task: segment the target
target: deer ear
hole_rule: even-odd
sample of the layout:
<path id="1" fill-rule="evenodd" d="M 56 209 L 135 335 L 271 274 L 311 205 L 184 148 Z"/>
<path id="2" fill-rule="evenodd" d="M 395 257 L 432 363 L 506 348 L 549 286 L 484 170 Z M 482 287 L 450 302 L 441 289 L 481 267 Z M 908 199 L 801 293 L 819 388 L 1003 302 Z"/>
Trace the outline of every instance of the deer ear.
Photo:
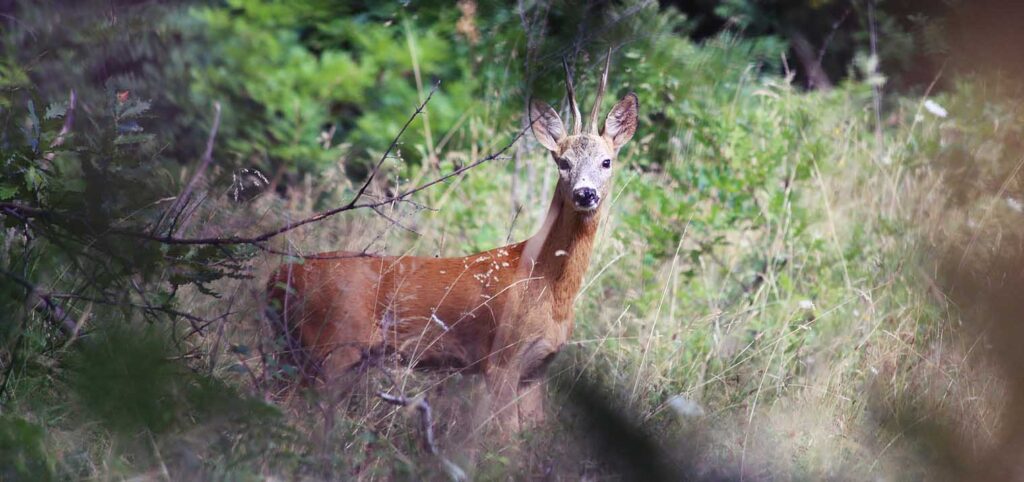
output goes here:
<path id="1" fill-rule="evenodd" d="M 563 123 L 555 110 L 548 105 L 542 102 L 534 100 L 530 105 L 529 119 L 532 125 L 532 129 L 535 137 L 542 145 L 550 151 L 558 151 L 558 143 L 566 137 L 566 132 Z"/>
<path id="2" fill-rule="evenodd" d="M 616 150 L 630 140 L 636 131 L 638 119 L 638 97 L 633 93 L 629 93 L 624 97 L 613 107 L 606 120 L 602 135 L 611 142 Z"/>

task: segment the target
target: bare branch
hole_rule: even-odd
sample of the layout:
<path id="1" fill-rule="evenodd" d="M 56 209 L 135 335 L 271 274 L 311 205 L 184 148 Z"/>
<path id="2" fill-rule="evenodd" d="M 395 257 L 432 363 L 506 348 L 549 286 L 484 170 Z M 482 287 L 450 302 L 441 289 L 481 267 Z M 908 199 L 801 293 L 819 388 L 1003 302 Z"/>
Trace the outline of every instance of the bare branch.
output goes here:
<path id="1" fill-rule="evenodd" d="M 468 479 L 464 471 L 441 453 L 437 447 L 432 426 L 432 409 L 424 396 L 417 399 L 410 399 L 403 395 L 392 395 L 380 390 L 376 395 L 386 402 L 392 405 L 404 407 L 412 407 L 419 411 L 424 448 L 432 455 L 439 459 L 449 476 L 454 480 L 462 481 Z M 389 371 L 383 368 L 379 367 L 392 384 L 397 386 Z"/>
<path id="2" fill-rule="evenodd" d="M 409 118 L 394 138 L 377 163 L 354 197 L 346 206 L 354 206 L 362 196 L 370 185 L 384 163 L 390 154 L 396 147 L 401 137 L 416 117 L 420 115 L 430 101 L 439 86 L 440 82 L 438 80 L 432 87 L 426 98 Z"/>
<path id="3" fill-rule="evenodd" d="M 53 300 L 51 294 L 38 289 L 35 285 L 16 274 L 5 270 L 0 270 L 0 272 L 27 290 L 30 298 L 34 295 L 42 301 L 49 311 L 56 325 L 70 338 L 75 336 L 79 324 L 69 316 L 61 306 Z"/>
<path id="4" fill-rule="evenodd" d="M 421 428 L 424 439 L 424 447 L 433 455 L 439 455 L 436 445 L 432 425 L 432 410 L 426 399 L 422 397 L 418 399 L 412 400 L 402 395 L 392 395 L 381 391 L 376 395 L 386 402 L 393 405 L 405 407 L 412 406 L 420 413 L 421 421 Z"/>
<path id="5" fill-rule="evenodd" d="M 253 246 L 262 251 L 269 253 L 274 254 L 307 260 L 328 260 L 354 258 L 367 257 L 373 257 L 374 255 L 364 252 L 356 252 L 340 254 L 303 254 L 290 251 L 285 251 L 272 248 L 260 243 L 254 243 Z"/>
<path id="6" fill-rule="evenodd" d="M 510 142 L 498 151 L 493 153 L 470 164 L 465 165 L 449 173 L 392 197 L 377 201 L 356 203 L 366 189 L 361 189 L 359 194 L 351 201 L 339 207 L 319 213 L 301 220 L 289 223 L 256 236 L 247 237 L 242 236 L 192 238 L 179 238 L 172 236 L 161 236 L 117 229 L 111 231 L 116 234 L 144 239 L 165 244 L 190 245 L 239 245 L 246 244 L 253 245 L 264 242 L 281 234 L 288 232 L 304 225 L 320 221 L 344 212 L 357 209 L 378 207 L 395 202 L 404 201 L 412 195 L 452 178 L 460 175 L 482 164 L 499 158 L 506 152 L 521 138 L 525 135 L 526 129 L 519 132 Z"/>
<path id="7" fill-rule="evenodd" d="M 109 299 L 69 293 L 45 293 L 46 297 L 52 299 L 70 299 L 86 301 L 111 306 L 118 306 L 134 308 L 138 309 L 144 312 L 158 312 L 182 318 L 189 322 L 192 330 L 183 337 L 186 338 L 196 333 L 201 333 L 207 326 L 238 312 L 230 310 L 212 319 L 207 319 L 165 306 L 159 306 L 146 303 L 142 304 L 130 302 L 123 302 Z"/>
<path id="8" fill-rule="evenodd" d="M 219 102 L 214 102 L 214 119 L 209 134 L 205 150 L 199 165 L 186 185 L 175 201 L 161 217 L 154 227 L 153 232 L 155 233 L 159 231 L 163 220 L 167 217 L 168 213 L 173 213 L 173 219 L 177 220 L 184 213 L 193 190 L 201 177 L 212 162 L 212 153 L 221 118 L 221 106 Z M 175 229 L 173 222 L 167 236 L 173 236 Z"/>
<path id="9" fill-rule="evenodd" d="M 199 178 L 212 161 L 212 149 L 220 121 L 220 105 L 215 103 L 215 117 L 202 161 L 196 172 L 174 203 L 157 222 L 152 232 L 141 232 L 118 228 L 110 228 L 108 232 L 115 235 L 131 237 L 171 245 L 252 245 L 264 250 L 273 251 L 261 244 L 275 237 L 305 225 L 320 221 L 347 211 L 369 208 L 374 209 L 397 202 L 408 202 L 416 204 L 409 198 L 419 192 L 463 174 L 480 165 L 500 158 L 524 136 L 529 126 L 524 127 L 501 149 L 472 163 L 460 167 L 448 173 L 391 197 L 378 200 L 361 202 L 367 190 L 386 160 L 398 145 L 401 137 L 416 117 L 423 112 L 439 85 L 435 84 L 426 99 L 421 103 L 399 131 L 351 200 L 341 206 L 321 212 L 297 221 L 290 222 L 256 236 L 232 236 L 189 238 L 176 237 L 173 229 L 165 235 L 156 234 L 166 218 L 172 214 L 176 219 L 186 207 Z M 0 203 L 0 212 L 37 217 L 55 215 L 55 212 L 13 203 Z"/>
<path id="10" fill-rule="evenodd" d="M 845 21 L 852 11 L 853 7 L 849 5 L 839 19 L 832 24 L 831 29 L 824 39 L 818 53 L 817 60 L 817 64 L 821 66 L 828 47 L 840 27 Z"/>
<path id="11" fill-rule="evenodd" d="M 0 202 L 0 209 L 19 218 L 38 217 L 43 217 L 52 213 L 46 210 L 31 206 L 27 206 L 23 204 L 10 202 Z"/>

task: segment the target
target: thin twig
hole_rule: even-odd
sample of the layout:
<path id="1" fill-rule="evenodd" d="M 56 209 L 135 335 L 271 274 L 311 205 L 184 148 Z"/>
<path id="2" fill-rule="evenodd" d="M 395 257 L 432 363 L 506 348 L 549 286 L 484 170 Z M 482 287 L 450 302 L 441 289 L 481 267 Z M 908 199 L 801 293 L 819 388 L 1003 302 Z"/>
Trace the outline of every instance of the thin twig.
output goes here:
<path id="1" fill-rule="evenodd" d="M 15 273 L 0 269 L 0 272 L 27 290 L 30 298 L 33 295 L 37 296 L 47 307 L 53 316 L 58 327 L 69 337 L 73 337 L 77 330 L 79 324 L 74 321 L 59 304 L 53 301 L 51 294 L 38 289 L 38 287 Z"/>
<path id="2" fill-rule="evenodd" d="M 427 97 L 403 126 L 352 199 L 344 205 L 293 222 L 289 222 L 279 227 L 255 236 L 239 236 L 188 238 L 175 237 L 173 231 L 164 236 L 156 234 L 167 214 L 181 211 L 186 199 L 190 196 L 199 176 L 206 168 L 212 160 L 212 148 L 220 118 L 219 104 L 215 104 L 215 117 L 202 164 L 175 203 L 156 224 L 151 232 L 140 232 L 111 227 L 109 233 L 124 236 L 172 245 L 253 245 L 263 249 L 259 244 L 304 225 L 320 221 L 344 212 L 359 209 L 376 208 L 397 202 L 409 202 L 415 204 L 409 197 L 421 191 L 460 175 L 484 163 L 498 159 L 524 136 L 529 127 L 523 128 L 512 138 L 510 142 L 499 150 L 470 164 L 464 165 L 444 175 L 394 196 L 377 201 L 360 202 L 369 186 L 390 154 L 396 147 L 401 137 L 415 118 L 420 115 L 436 91 L 439 84 L 435 84 Z M 0 203 L 0 208 L 9 213 L 15 212 L 32 217 L 53 216 L 55 212 L 35 207 L 12 203 Z"/>
<path id="3" fill-rule="evenodd" d="M 432 87 L 426 98 L 409 118 L 394 138 L 356 194 L 346 206 L 355 206 L 372 182 L 382 166 L 390 154 L 396 147 L 401 137 L 416 117 L 423 113 L 427 105 L 430 101 L 439 86 L 440 82 L 438 81 Z"/>
<path id="4" fill-rule="evenodd" d="M 422 234 L 410 227 L 404 225 L 399 221 L 389 216 L 383 212 L 377 207 L 371 208 L 375 213 L 379 215 L 392 224 L 390 225 L 396 226 L 408 232 L 417 236 L 422 236 Z"/>
<path id="5" fill-rule="evenodd" d="M 268 253 L 280 255 L 303 260 L 332 260 L 352 258 L 372 257 L 376 256 L 366 252 L 351 252 L 345 251 L 335 254 L 325 254 L 321 253 L 315 254 L 303 254 L 294 252 L 275 249 L 262 244 L 257 243 L 252 245 L 258 249 Z"/>
<path id="6" fill-rule="evenodd" d="M 432 424 L 432 411 L 430 406 L 426 399 L 422 397 L 413 401 L 402 395 L 393 395 L 380 391 L 376 395 L 389 404 L 405 407 L 412 406 L 420 413 L 421 421 L 421 428 L 423 435 L 423 442 L 426 450 L 433 455 L 439 455 L 435 442 Z"/>
<path id="7" fill-rule="evenodd" d="M 404 201 L 412 195 L 452 178 L 460 175 L 484 163 L 498 159 L 520 139 L 524 136 L 526 131 L 522 130 L 505 146 L 498 151 L 467 165 L 461 167 L 447 174 L 392 197 L 379 201 L 360 203 L 356 202 L 365 189 L 365 185 L 356 198 L 342 206 L 316 214 L 301 220 L 289 223 L 256 236 L 247 237 L 241 236 L 194 238 L 179 238 L 172 236 L 158 236 L 150 234 L 117 229 L 111 229 L 112 233 L 166 244 L 187 245 L 240 245 L 244 244 L 253 245 L 263 242 L 307 224 L 314 223 L 347 211 L 358 209 L 379 207 L 395 202 Z"/>
<path id="8" fill-rule="evenodd" d="M 518 205 L 515 209 L 509 226 L 506 238 L 506 244 L 510 243 L 513 233 L 515 224 L 519 217 L 522 211 L 522 205 Z"/>
<path id="9" fill-rule="evenodd" d="M 460 481 L 469 480 L 462 468 L 446 457 L 438 450 L 433 431 L 432 410 L 425 396 L 412 400 L 403 395 L 393 395 L 378 390 L 377 395 L 388 404 L 404 407 L 412 406 L 420 413 L 421 431 L 423 438 L 423 445 L 428 452 L 439 459 L 447 473 L 453 480 Z M 391 372 L 378 362 L 375 366 L 386 377 L 392 386 L 397 388 L 398 384 Z"/>
<path id="10" fill-rule="evenodd" d="M 227 312 L 213 319 L 207 319 L 193 315 L 188 313 L 164 306 L 126 302 L 69 293 L 46 293 L 47 297 L 53 299 L 73 299 L 92 302 L 112 306 L 121 306 L 135 308 L 139 309 L 145 312 L 161 312 L 169 315 L 181 317 L 189 321 L 193 331 L 187 334 L 186 338 L 196 332 L 201 332 L 202 329 L 216 321 L 237 312 Z"/>
<path id="11" fill-rule="evenodd" d="M 833 39 L 839 28 L 845 21 L 851 12 L 853 7 L 849 6 L 844 12 L 840 18 L 835 22 L 833 24 L 830 31 L 824 39 L 818 53 L 817 62 L 818 66 L 820 67 L 822 63 L 828 47 Z"/>
<path id="12" fill-rule="evenodd" d="M 207 144 L 199 165 L 187 184 L 171 206 L 158 221 L 154 227 L 153 233 L 158 232 L 163 220 L 168 213 L 172 213 L 174 219 L 178 219 L 186 209 L 188 202 L 195 187 L 201 177 L 212 162 L 212 153 L 221 118 L 221 106 L 219 102 L 214 102 L 214 116 L 211 128 L 208 137 Z M 168 233 L 169 236 L 173 236 L 175 228 L 172 226 Z"/>

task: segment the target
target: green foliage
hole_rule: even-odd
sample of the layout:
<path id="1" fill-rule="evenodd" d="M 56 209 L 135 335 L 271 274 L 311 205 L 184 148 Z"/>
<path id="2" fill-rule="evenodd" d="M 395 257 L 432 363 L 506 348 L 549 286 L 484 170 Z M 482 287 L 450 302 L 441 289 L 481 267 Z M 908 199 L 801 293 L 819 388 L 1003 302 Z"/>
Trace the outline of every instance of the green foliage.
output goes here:
<path id="1" fill-rule="evenodd" d="M 699 49 L 684 39 L 653 40 L 626 53 L 627 61 L 639 62 L 634 72 L 637 92 L 651 105 L 650 123 L 640 131 L 649 133 L 642 141 L 639 163 L 642 168 L 659 170 L 670 189 L 661 184 L 640 183 L 641 196 L 652 208 L 626 220 L 649 241 L 655 258 L 672 257 L 682 233 L 677 226 L 688 225 L 702 237 L 698 251 L 710 249 L 722 241 L 710 235 L 728 227 L 751 226 L 764 214 L 755 197 L 762 194 L 776 204 L 786 187 L 780 180 L 798 180 L 806 177 L 808 161 L 815 155 L 813 137 L 804 133 L 812 124 L 811 113 L 788 95 L 791 88 L 766 76 L 779 52 L 779 43 L 770 40 L 738 41 L 724 36 Z M 697 206 L 710 197 L 715 201 L 709 206 Z M 663 29 L 674 29 L 675 25 L 668 23 Z M 664 65 L 675 65 L 673 70 L 664 69 Z"/>
<path id="2" fill-rule="evenodd" d="M 84 410 L 118 433 L 131 435 L 145 430 L 158 434 L 166 430 L 195 408 L 184 401 L 200 395 L 190 384 L 188 373 L 170 361 L 172 355 L 166 339 L 149 330 L 134 329 L 115 325 L 102 331 L 100 336 L 84 344 L 67 363 L 69 371 L 69 385 Z"/>
<path id="3" fill-rule="evenodd" d="M 46 481 L 55 479 L 54 475 L 55 471 L 53 461 L 47 452 L 45 436 L 45 430 L 41 427 L 18 417 L 9 415 L 0 416 L 0 478 L 7 481 Z"/>
<path id="4" fill-rule="evenodd" d="M 970 221 L 982 218 L 997 227 L 1015 225 L 1024 194 L 1014 158 L 1023 123 L 1018 104 L 1001 100 L 976 79 L 936 97 L 957 119 L 931 114 L 917 98 L 887 96 L 886 112 L 875 112 L 872 89 L 884 83 L 885 62 L 865 54 L 862 32 L 835 40 L 858 51 L 850 79 L 829 92 L 802 93 L 783 73 L 787 40 L 769 24 L 794 21 L 786 14 L 773 18 L 756 2 L 730 1 L 716 8 L 748 30 L 729 29 L 698 44 L 687 37 L 694 24 L 676 11 L 634 1 L 593 4 L 525 2 L 514 8 L 494 2 L 445 3 L 233 0 L 189 7 L 117 1 L 105 23 L 88 14 L 111 2 L 47 2 L 44 8 L 24 3 L 0 56 L 0 306 L 9 316 L 0 327 L 0 430 L 0 477 L 125 478 L 167 469 L 171 479 L 344 478 L 429 478 L 453 472 L 423 450 L 407 416 L 376 404 L 374 382 L 345 403 L 299 390 L 286 411 L 263 401 L 294 368 L 273 355 L 284 347 L 279 333 L 268 334 L 261 296 L 267 271 L 292 255 L 353 245 L 394 253 L 459 256 L 530 236 L 548 202 L 554 168 L 527 135 L 502 157 L 378 211 L 355 211 L 257 243 L 180 243 L 181 239 L 250 235 L 343 204 L 438 80 L 434 97 L 400 140 L 367 196 L 407 189 L 497 151 L 522 128 L 523 105 L 530 96 L 564 109 L 560 57 L 574 67 L 581 99 L 590 99 L 605 50 L 614 46 L 611 85 L 602 113 L 625 92 L 636 92 L 641 102 L 639 135 L 620 153 L 616 181 L 592 264 L 577 302 L 575 342 L 560 357 L 551 377 L 575 383 L 581 370 L 620 393 L 625 407 L 658 438 L 688 435 L 695 424 L 721 427 L 723 435 L 701 440 L 703 455 L 751 453 L 782 438 L 790 446 L 797 478 L 832 478 L 838 462 L 817 460 L 793 440 L 827 440 L 825 451 L 851 452 L 831 442 L 868 437 L 849 426 L 868 424 L 862 390 L 895 352 L 901 360 L 919 360 L 950 319 L 919 278 L 913 196 L 932 168 L 962 180 L 943 201 L 959 218 L 960 237 L 995 252 L 1014 230 L 975 241 Z M 547 477 L 551 459 L 575 450 L 556 426 L 522 435 L 524 451 Z M 778 437 L 771 418 L 792 406 L 820 415 L 825 439 Z M 518 455 L 502 447 L 479 457 L 477 478 L 504 478 L 520 469 Z M 423 394 L 470 392 L 454 374 L 435 379 L 402 372 L 401 386 Z M 472 408 L 462 399 L 437 411 L 438 436 L 456 438 Z M 237 194 L 243 167 L 265 172 L 278 191 Z M 223 108 L 209 169 L 193 178 L 205 146 L 215 101 Z M 607 476 L 603 461 L 570 456 L 559 470 L 579 478 L 578 465 Z M 801 3 L 804 17 L 843 6 L 826 1 Z M 707 415 L 672 415 L 682 399 L 706 408 Z M 888 119 L 876 136 L 876 115 Z M 882 15 L 881 31 L 896 30 Z"/>
<path id="5" fill-rule="evenodd" d="M 403 140 L 404 145 L 423 146 L 437 142 L 475 102 L 472 94 L 480 89 L 472 67 L 468 45 L 453 38 L 454 8 L 430 8 L 409 12 L 395 4 L 382 4 L 356 13 L 330 2 L 307 1 L 299 3 L 264 0 L 235 0 L 226 6 L 196 9 L 194 14 L 202 23 L 208 37 L 219 39 L 204 55 L 209 62 L 193 71 L 193 92 L 203 101 L 219 100 L 230 105 L 225 118 L 227 146 L 234 158 L 266 168 L 277 167 L 317 172 L 340 162 L 354 163 L 356 171 L 365 173 L 367 153 L 383 153 L 413 107 L 424 99 L 434 83 L 440 82 L 446 95 L 439 95 L 430 105 L 430 128 L 411 130 Z M 415 165 L 433 153 L 422 150 L 403 149 L 402 155 Z"/>
<path id="6" fill-rule="evenodd" d="M 9 3 L 2 43 L 5 54 L 0 61 L 5 96 L 0 101 L 4 104 L 13 100 L 5 95 L 27 88 L 49 102 L 66 100 L 70 89 L 78 92 L 79 111 L 109 112 L 110 92 L 129 92 L 133 98 L 148 100 L 162 121 L 147 124 L 147 132 L 159 135 L 162 141 L 161 149 L 171 157 L 194 158 L 201 152 L 208 105 L 202 119 L 197 120 L 188 93 L 188 71 L 193 60 L 183 47 L 199 40 L 199 25 L 179 13 L 188 2 L 165 3 L 87 0 L 68 2 L 57 0 L 17 0 Z"/>
<path id="7" fill-rule="evenodd" d="M 68 102 L 51 103 L 43 115 L 37 111 L 35 100 L 19 91 L 12 91 L 6 97 L 12 108 L 0 112 L 0 122 L 6 128 L 1 134 L 0 155 L 5 161 L 0 171 L 0 188 L 11 209 L 24 210 L 4 219 L 8 227 L 19 227 L 40 236 L 51 252 L 49 258 L 20 260 L 24 278 L 31 280 L 35 278 L 31 271 L 48 269 L 34 262 L 59 264 L 70 262 L 81 271 L 95 270 L 96 291 L 102 292 L 110 287 L 105 284 L 124 281 L 118 277 L 136 273 L 155 279 L 171 273 L 173 286 L 193 283 L 202 286 L 223 276 L 236 276 L 239 265 L 223 260 L 245 256 L 248 251 L 240 248 L 216 249 L 207 247 L 163 246 L 157 243 L 139 243 L 138 235 L 157 229 L 175 229 L 176 218 L 164 220 L 160 200 L 169 195 L 167 163 L 154 135 L 145 131 L 142 124 L 150 119 L 149 102 L 108 91 L 106 109 L 89 116 L 82 113 L 79 104 L 77 130 L 61 136 L 66 116 L 70 115 Z M 28 224 L 26 216 L 37 218 Z"/>
<path id="8" fill-rule="evenodd" d="M 211 473 L 233 467 L 243 470 L 250 463 L 272 454 L 275 445 L 289 441 L 292 435 L 281 424 L 281 414 L 276 407 L 238 393 L 236 389 L 221 380 L 193 372 L 174 360 L 178 357 L 172 349 L 173 341 L 153 327 L 134 327 L 112 324 L 103 326 L 96 336 L 86 339 L 67 361 L 67 383 L 84 417 L 97 420 L 120 437 L 127 440 L 146 433 L 156 437 L 190 432 L 199 444 L 188 444 L 178 450 L 199 451 L 216 458 L 204 469 Z"/>

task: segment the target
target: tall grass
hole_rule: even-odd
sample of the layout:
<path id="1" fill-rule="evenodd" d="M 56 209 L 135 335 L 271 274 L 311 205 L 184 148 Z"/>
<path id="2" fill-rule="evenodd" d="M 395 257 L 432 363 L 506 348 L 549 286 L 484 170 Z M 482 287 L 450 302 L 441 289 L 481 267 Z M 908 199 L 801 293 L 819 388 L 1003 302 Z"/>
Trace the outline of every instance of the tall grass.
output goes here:
<path id="1" fill-rule="evenodd" d="M 881 145 L 876 144 L 869 87 L 854 82 L 828 93 L 801 93 L 779 79 L 752 76 L 734 92 L 737 111 L 719 114 L 744 128 L 709 151 L 677 131 L 673 157 L 656 170 L 640 168 L 645 143 L 623 154 L 589 273 L 577 301 L 577 330 L 548 376 L 559 384 L 596 383 L 615 394 L 618 408 L 668 447 L 696 460 L 697 474 L 731 473 L 752 477 L 865 479 L 887 474 L 912 479 L 930 474 L 936 461 L 914 428 L 934 416 L 983 451 L 997 425 L 1001 399 L 997 380 L 959 335 L 959 317 L 936 283 L 931 250 L 936 233 L 948 227 L 944 172 L 933 164 L 946 131 L 962 128 L 956 117 L 944 120 L 923 109 L 924 98 L 897 99 Z M 499 159 L 416 199 L 432 211 L 406 205 L 387 212 L 392 221 L 369 213 L 304 229 L 279 246 L 306 252 L 342 248 L 433 256 L 455 256 L 525 238 L 537 227 L 554 182 L 529 182 L 529 173 Z M 406 394 L 427 396 L 437 407 L 435 419 L 446 456 L 482 478 L 552 473 L 565 478 L 609 469 L 584 442 L 571 404 L 554 392 L 549 396 L 550 423 L 521 435 L 509 445 L 488 446 L 481 456 L 466 415 L 480 399 L 477 383 L 459 376 L 422 374 L 395 365 L 399 388 Z M 443 474 L 444 466 L 421 451 L 414 413 L 390 407 L 373 396 L 374 390 L 391 388 L 370 373 L 371 382 L 341 404 L 328 404 L 313 394 L 308 405 L 290 406 L 288 419 L 315 444 L 294 450 L 311 450 L 312 473 L 367 478 Z M 756 157 L 730 161 L 735 164 L 763 162 L 757 155 L 782 155 L 750 190 L 754 215 L 732 226 L 715 221 L 725 187 L 681 184 L 673 169 L 696 174 L 723 164 L 722 152 L 743 148 Z M 287 203 L 264 197 L 252 209 L 283 219 L 310 213 L 309 200 L 331 195 L 330 182 L 296 193 Z M 267 340 L 254 307 L 252 322 L 234 328 L 227 339 L 253 346 Z M 653 255 L 647 221 L 674 235 L 675 247 L 668 256 Z M 519 165 L 532 165 L 543 180 L 555 177 L 549 158 L 530 145 Z M 480 153 L 501 142 L 497 127 L 477 131 Z M 471 158 L 466 152 L 445 152 L 441 164 Z M 693 205 L 672 205 L 663 198 L 695 198 Z M 242 298 L 257 307 L 260 294 L 252 292 Z M 697 451 L 684 438 L 702 441 Z M 264 269 L 280 261 L 268 256 Z"/>
<path id="2" fill-rule="evenodd" d="M 854 81 L 829 92 L 801 93 L 784 80 L 743 63 L 733 83 L 706 76 L 691 91 L 714 93 L 688 107 L 689 119 L 666 132 L 638 132 L 638 142 L 622 153 L 589 272 L 578 298 L 575 335 L 549 373 L 548 422 L 509 441 L 490 440 L 472 423 L 480 395 L 479 381 L 459 374 L 420 374 L 397 362 L 387 363 L 396 385 L 373 369 L 344 394 L 335 387 L 299 390 L 275 399 L 274 338 L 263 317 L 263 282 L 285 257 L 269 253 L 256 258 L 252 280 L 220 281 L 218 300 L 194 292 L 189 300 L 199 312 L 221 313 L 225 303 L 236 308 L 230 321 L 186 342 L 209 362 L 196 368 L 216 384 L 174 388 L 191 400 L 208 396 L 212 386 L 265 398 L 262 428 L 216 433 L 216 424 L 158 433 L 120 435 L 105 425 L 70 422 L 81 400 L 70 403 L 52 388 L 31 395 L 20 385 L 17 412 L 29 414 L 49 431 L 32 435 L 56 472 L 98 478 L 216 478 L 409 479 L 455 477 L 461 469 L 480 479 L 613 476 L 619 469 L 587 440 L 597 437 L 567 393 L 577 386 L 600 387 L 613 408 L 658 445 L 669 461 L 697 476 L 812 479 L 922 478 L 936 474 L 954 456 L 963 471 L 995 445 L 1007 398 L 992 361 L 981 355 L 988 341 L 963 328 L 964 315 L 951 300 L 935 254 L 961 250 L 968 266 L 984 270 L 1007 246 L 1021 209 L 1010 139 L 1023 124 L 1017 107 L 971 83 L 938 99 L 950 112 L 943 118 L 924 107 L 925 97 L 893 98 L 881 141 L 876 138 L 870 85 Z M 338 249 L 429 256 L 456 256 L 526 238 L 539 224 L 554 185 L 555 167 L 531 140 L 524 139 L 514 158 L 495 160 L 379 213 L 355 212 L 292 231 L 273 248 L 303 254 Z M 286 198 L 264 194 L 238 207 L 226 193 L 220 205 L 198 215 L 205 224 L 239 222 L 238 209 L 249 213 L 243 221 L 269 225 L 309 215 L 323 205 L 340 203 L 349 182 L 340 167 L 289 191 Z M 488 125 L 483 116 L 471 115 L 457 133 L 471 149 L 439 151 L 442 172 L 502 146 L 517 126 Z M 375 395 L 379 389 L 426 397 L 432 405 L 441 458 L 424 452 L 415 412 L 389 405 Z M 378 190 L 401 187 L 418 176 L 395 162 Z M 705 47 L 727 53 L 736 46 L 727 38 Z M 688 69 L 699 70 L 723 59 L 711 54 Z M 970 183 L 957 183 L 964 169 L 974 173 Z M 17 436 L 0 432 L 0 447 Z"/>

